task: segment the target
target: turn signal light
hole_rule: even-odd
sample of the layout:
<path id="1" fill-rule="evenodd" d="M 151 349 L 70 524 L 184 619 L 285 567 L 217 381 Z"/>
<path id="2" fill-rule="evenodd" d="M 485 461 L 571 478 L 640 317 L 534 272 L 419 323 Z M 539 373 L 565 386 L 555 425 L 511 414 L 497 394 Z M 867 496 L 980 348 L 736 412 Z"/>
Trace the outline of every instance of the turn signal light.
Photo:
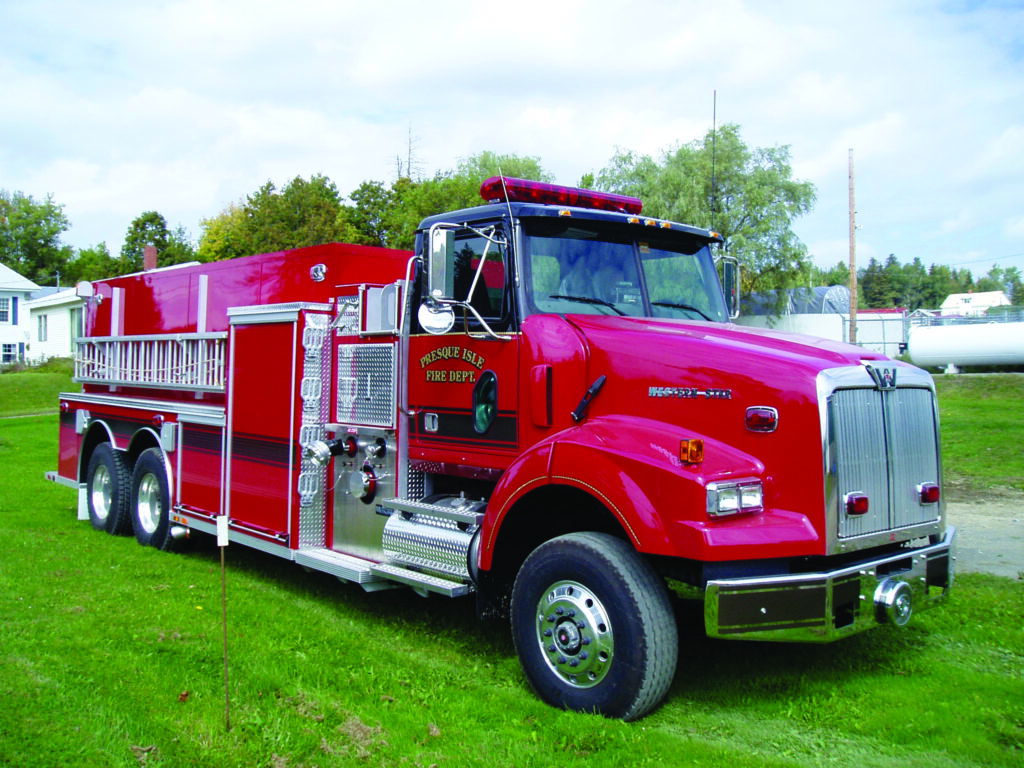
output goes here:
<path id="1" fill-rule="evenodd" d="M 703 461 L 704 455 L 704 444 L 702 439 L 682 439 L 680 443 L 679 457 L 682 462 L 689 464 L 699 464 Z"/>
<path id="2" fill-rule="evenodd" d="M 934 483 L 924 483 L 918 486 L 918 491 L 921 504 L 931 504 L 938 503 L 941 497 L 940 487 Z"/>
<path id="3" fill-rule="evenodd" d="M 847 515 L 852 516 L 858 516 L 866 514 L 869 510 L 869 499 L 867 495 L 861 492 L 854 492 L 845 495 L 846 511 Z"/>

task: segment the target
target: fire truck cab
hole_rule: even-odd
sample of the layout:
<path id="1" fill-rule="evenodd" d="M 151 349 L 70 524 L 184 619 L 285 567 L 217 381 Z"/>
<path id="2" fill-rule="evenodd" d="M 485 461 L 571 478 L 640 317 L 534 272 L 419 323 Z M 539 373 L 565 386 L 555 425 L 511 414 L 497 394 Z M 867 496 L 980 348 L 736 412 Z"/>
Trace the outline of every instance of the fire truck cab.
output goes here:
<path id="1" fill-rule="evenodd" d="M 949 595 L 954 530 L 944 520 L 935 389 L 927 373 L 860 348 L 731 325 L 738 273 L 727 259 L 724 293 L 712 250 L 723 241 L 715 232 L 644 216 L 636 198 L 496 177 L 480 188 L 486 204 L 429 218 L 418 229 L 415 252 L 332 244 L 214 263 L 170 267 L 79 286 L 87 304 L 86 336 L 77 341 L 75 376 L 83 392 L 61 394 L 59 466 L 49 478 L 78 490 L 79 517 L 110 533 L 133 533 L 141 544 L 172 550 L 192 534 L 226 529 L 229 539 L 374 590 L 406 585 L 424 595 L 475 595 L 481 615 L 509 617 L 523 672 L 542 699 L 554 705 L 634 720 L 658 705 L 675 676 L 678 640 L 671 585 L 686 584 L 702 591 L 707 634 L 733 639 L 831 641 L 885 622 L 899 626 Z"/>

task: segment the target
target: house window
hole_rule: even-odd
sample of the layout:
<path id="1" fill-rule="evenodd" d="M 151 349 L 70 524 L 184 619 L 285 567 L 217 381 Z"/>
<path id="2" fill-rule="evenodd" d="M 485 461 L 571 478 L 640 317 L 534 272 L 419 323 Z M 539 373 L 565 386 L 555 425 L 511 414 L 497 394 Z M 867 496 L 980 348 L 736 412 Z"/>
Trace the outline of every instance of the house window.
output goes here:
<path id="1" fill-rule="evenodd" d="M 13 363 L 17 361 L 17 346 L 14 344 L 3 344 L 2 349 L 2 363 Z"/>
<path id="2" fill-rule="evenodd" d="M 83 312 L 81 308 L 73 308 L 70 312 L 70 316 L 71 336 L 72 340 L 76 339 L 84 335 L 83 324 Z"/>
<path id="3" fill-rule="evenodd" d="M 10 323 L 10 298 L 6 297 L 0 297 L 0 323 L 6 324 Z"/>
<path id="4" fill-rule="evenodd" d="M 47 342 L 47 315 L 41 313 L 38 317 L 38 342 Z"/>

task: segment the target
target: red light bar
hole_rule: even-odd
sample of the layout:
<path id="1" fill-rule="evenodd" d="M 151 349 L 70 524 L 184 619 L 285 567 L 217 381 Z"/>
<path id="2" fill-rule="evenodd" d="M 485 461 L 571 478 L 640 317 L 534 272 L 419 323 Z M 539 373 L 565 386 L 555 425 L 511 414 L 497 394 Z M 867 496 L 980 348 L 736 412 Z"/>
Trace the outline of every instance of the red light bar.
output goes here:
<path id="1" fill-rule="evenodd" d="M 642 201 L 637 198 L 615 194 L 562 186 L 539 182 L 513 178 L 491 177 L 482 183 L 480 190 L 481 197 L 488 202 L 519 202 L 571 206 L 632 214 L 639 214 L 642 209 Z"/>

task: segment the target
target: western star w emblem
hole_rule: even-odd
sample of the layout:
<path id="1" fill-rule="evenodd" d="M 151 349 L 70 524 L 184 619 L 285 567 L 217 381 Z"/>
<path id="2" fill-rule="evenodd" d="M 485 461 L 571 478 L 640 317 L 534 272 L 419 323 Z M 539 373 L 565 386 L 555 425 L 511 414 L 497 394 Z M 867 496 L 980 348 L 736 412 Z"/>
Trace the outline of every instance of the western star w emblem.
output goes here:
<path id="1" fill-rule="evenodd" d="M 897 367 L 887 367 L 877 368 L 870 365 L 866 365 L 867 372 L 869 373 L 874 381 L 877 388 L 881 390 L 890 390 L 896 388 Z"/>

